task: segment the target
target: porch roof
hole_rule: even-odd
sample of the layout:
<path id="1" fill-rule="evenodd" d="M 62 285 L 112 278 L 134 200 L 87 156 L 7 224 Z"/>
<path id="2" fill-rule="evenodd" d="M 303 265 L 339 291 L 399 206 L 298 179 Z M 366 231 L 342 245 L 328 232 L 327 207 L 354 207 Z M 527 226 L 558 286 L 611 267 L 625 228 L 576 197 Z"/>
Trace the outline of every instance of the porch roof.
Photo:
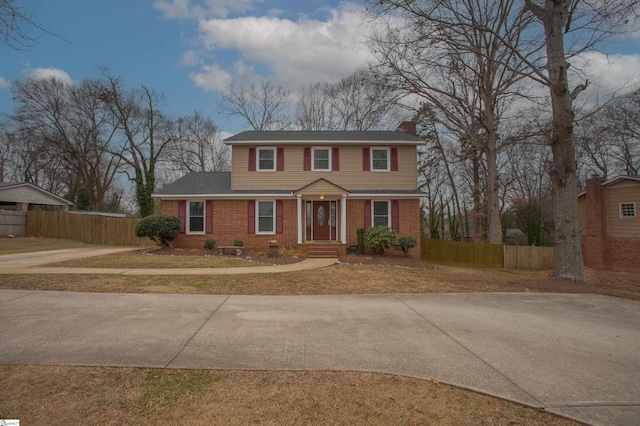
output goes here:
<path id="1" fill-rule="evenodd" d="M 205 197 L 228 198 L 258 197 L 262 196 L 279 197 L 292 197 L 299 194 L 303 195 L 322 192 L 327 193 L 330 188 L 331 192 L 358 198 L 367 197 L 378 197 L 387 196 L 413 198 L 427 195 L 419 190 L 379 190 L 359 189 L 349 190 L 336 185 L 326 179 L 321 178 L 297 189 L 261 190 L 231 190 L 231 172 L 192 172 L 154 192 L 153 197 L 171 199 L 190 197 L 201 198 Z"/>
<path id="2" fill-rule="evenodd" d="M 293 190 L 231 190 L 231 172 L 191 172 L 173 182 L 166 185 L 162 188 L 154 193 L 152 197 L 161 198 L 168 198 L 190 196 L 200 196 L 211 195 L 222 196 L 226 195 L 231 196 L 249 194 L 284 195 L 291 195 Z"/>

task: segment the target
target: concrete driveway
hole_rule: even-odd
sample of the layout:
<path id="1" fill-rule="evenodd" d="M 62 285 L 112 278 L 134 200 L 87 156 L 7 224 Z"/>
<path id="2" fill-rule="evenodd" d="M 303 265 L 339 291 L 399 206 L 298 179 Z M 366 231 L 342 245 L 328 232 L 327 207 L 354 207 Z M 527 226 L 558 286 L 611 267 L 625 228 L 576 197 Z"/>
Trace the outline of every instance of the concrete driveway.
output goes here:
<path id="1" fill-rule="evenodd" d="M 513 400 L 593 424 L 638 424 L 640 420 L 640 304 L 599 295 L 502 293 L 329 296 L 246 296 L 115 294 L 0 290 L 0 364 L 19 364 L 126 366 L 181 368 L 286 370 L 349 370 L 383 372 L 437 380 Z"/>

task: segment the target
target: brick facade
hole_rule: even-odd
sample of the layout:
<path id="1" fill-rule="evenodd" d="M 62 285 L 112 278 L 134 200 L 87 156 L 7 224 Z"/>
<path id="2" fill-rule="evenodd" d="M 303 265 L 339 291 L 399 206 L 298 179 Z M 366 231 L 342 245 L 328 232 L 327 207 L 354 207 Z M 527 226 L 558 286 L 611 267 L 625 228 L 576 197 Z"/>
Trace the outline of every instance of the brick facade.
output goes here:
<path id="1" fill-rule="evenodd" d="M 606 262 L 605 256 L 608 251 L 607 248 L 606 228 L 604 212 L 605 207 L 605 203 L 601 177 L 594 177 L 586 181 L 586 210 L 585 214 L 586 224 L 582 240 L 582 246 L 584 262 L 585 266 L 601 269 L 605 268 Z"/>
<path id="2" fill-rule="evenodd" d="M 243 241 L 246 247 L 253 248 L 266 251 L 272 240 L 277 240 L 277 245 L 281 247 L 298 247 L 297 240 L 297 200 L 283 200 L 283 233 L 264 235 L 250 234 L 248 228 L 248 200 L 214 200 L 212 204 L 213 208 L 213 225 L 211 234 L 181 234 L 174 243 L 174 247 L 185 248 L 202 248 L 206 239 L 215 239 L 218 246 L 232 245 L 234 240 L 238 239 Z M 419 200 L 399 200 L 399 228 L 398 237 L 409 236 L 416 238 L 418 246 L 408 251 L 412 257 L 420 258 L 420 211 Z M 347 221 L 346 234 L 347 244 L 340 244 L 339 252 L 345 254 L 348 246 L 357 244 L 357 228 L 365 228 L 364 219 L 364 210 L 365 200 L 347 200 Z M 178 215 L 179 200 L 162 200 L 162 213 Z M 337 217 L 340 218 L 340 202 L 337 202 Z M 301 244 L 298 249 L 305 250 L 305 244 Z M 395 254 L 393 250 L 389 250 L 390 254 Z"/>
<path id="3" fill-rule="evenodd" d="M 606 188 L 602 185 L 603 179 L 597 176 L 586 180 L 586 189 L 584 218 L 585 224 L 582 236 L 582 249 L 585 266 L 597 269 L 617 269 L 638 268 L 640 264 L 640 238 L 610 237 L 607 233 L 607 220 L 606 213 L 607 205 Z"/>

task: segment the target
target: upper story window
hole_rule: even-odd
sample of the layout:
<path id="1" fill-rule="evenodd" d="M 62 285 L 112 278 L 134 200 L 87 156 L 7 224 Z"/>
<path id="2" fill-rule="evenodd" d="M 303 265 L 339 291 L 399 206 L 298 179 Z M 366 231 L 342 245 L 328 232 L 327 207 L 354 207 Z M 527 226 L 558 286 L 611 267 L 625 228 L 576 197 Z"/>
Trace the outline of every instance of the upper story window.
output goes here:
<path id="1" fill-rule="evenodd" d="M 312 148 L 312 162 L 314 171 L 331 171 L 331 148 Z"/>
<path id="2" fill-rule="evenodd" d="M 636 205 L 635 201 L 630 203 L 620 203 L 620 218 L 636 218 Z"/>
<path id="3" fill-rule="evenodd" d="M 264 171 L 272 171 L 276 170 L 276 148 L 257 148 L 257 170 Z"/>
<path id="4" fill-rule="evenodd" d="M 389 148 L 371 148 L 371 171 L 389 171 L 390 167 L 389 166 L 390 161 L 389 160 Z"/>
<path id="5" fill-rule="evenodd" d="M 372 208 L 373 212 L 372 216 L 373 220 L 373 226 L 383 225 L 387 226 L 391 226 L 391 218 L 389 206 L 389 201 L 372 201 Z"/>
<path id="6" fill-rule="evenodd" d="M 189 201 L 187 210 L 188 214 L 188 218 L 187 223 L 188 224 L 187 233 L 198 234 L 202 234 L 205 230 L 205 201 Z"/>

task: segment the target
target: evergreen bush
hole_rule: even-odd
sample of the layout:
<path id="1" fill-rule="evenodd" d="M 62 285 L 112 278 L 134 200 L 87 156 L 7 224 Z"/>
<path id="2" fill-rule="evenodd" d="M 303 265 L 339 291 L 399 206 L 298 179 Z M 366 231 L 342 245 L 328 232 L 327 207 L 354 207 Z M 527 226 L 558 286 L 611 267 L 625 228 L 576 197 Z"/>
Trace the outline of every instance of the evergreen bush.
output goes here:
<path id="1" fill-rule="evenodd" d="M 179 236 L 181 225 L 180 220 L 177 216 L 165 214 L 153 214 L 141 219 L 136 225 L 135 230 L 135 235 L 138 237 L 147 237 L 162 247 L 171 247 L 174 240 Z"/>
<path id="2" fill-rule="evenodd" d="M 396 233 L 390 227 L 383 225 L 378 225 L 367 230 L 364 234 L 364 245 L 371 250 L 372 254 L 383 255 L 385 249 L 394 247 L 396 242 Z"/>

